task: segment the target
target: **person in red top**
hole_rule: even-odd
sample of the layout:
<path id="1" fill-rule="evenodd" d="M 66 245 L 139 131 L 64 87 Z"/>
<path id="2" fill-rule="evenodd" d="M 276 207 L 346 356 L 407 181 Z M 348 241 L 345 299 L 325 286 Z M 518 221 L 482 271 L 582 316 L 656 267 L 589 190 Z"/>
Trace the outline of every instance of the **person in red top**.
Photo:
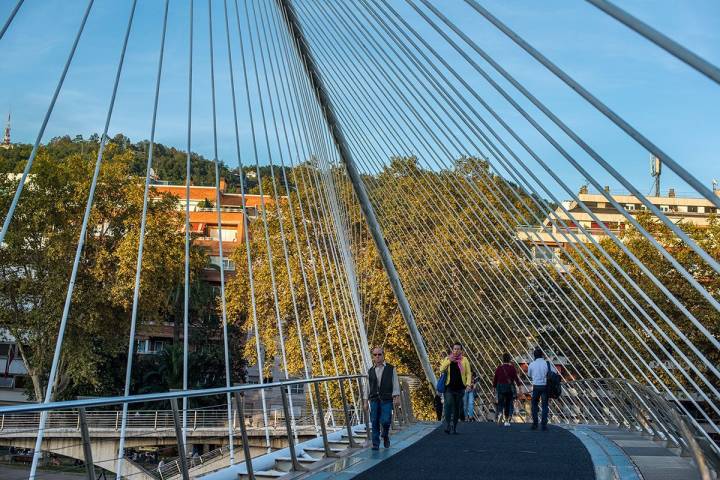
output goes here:
<path id="1" fill-rule="evenodd" d="M 520 386 L 520 381 L 515 368 L 511 362 L 512 358 L 509 353 L 504 353 L 502 357 L 502 364 L 498 366 L 495 372 L 493 382 L 493 386 L 496 390 L 498 399 L 497 412 L 497 420 L 500 421 L 500 411 L 502 410 L 504 414 L 504 425 L 509 427 L 513 412 L 513 403 L 514 397 L 513 384 Z"/>

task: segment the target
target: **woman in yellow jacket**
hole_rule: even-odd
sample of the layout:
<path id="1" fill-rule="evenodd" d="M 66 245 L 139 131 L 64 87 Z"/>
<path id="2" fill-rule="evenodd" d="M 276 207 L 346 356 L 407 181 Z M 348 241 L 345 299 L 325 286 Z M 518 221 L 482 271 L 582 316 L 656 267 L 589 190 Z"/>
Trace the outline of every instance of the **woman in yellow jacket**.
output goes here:
<path id="1" fill-rule="evenodd" d="M 456 428 L 458 421 L 463 397 L 465 390 L 472 388 L 472 376 L 470 366 L 468 359 L 463 356 L 463 348 L 461 344 L 457 342 L 453 345 L 451 354 L 443 360 L 440 366 L 440 373 L 447 373 L 446 380 L 446 386 L 444 394 L 444 413 L 445 433 L 450 433 L 457 434 Z"/>

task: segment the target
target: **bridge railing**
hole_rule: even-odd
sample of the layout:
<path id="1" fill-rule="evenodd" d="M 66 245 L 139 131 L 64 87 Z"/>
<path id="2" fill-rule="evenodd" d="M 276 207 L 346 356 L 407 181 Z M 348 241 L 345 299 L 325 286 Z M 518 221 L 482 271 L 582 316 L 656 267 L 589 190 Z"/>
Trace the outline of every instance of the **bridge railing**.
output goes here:
<path id="1" fill-rule="evenodd" d="M 664 398 L 661 394 L 650 387 L 629 380 L 612 378 L 573 380 L 567 384 L 570 390 L 574 386 L 594 388 L 596 394 L 593 398 L 598 407 L 607 410 L 616 409 L 616 418 L 635 419 L 635 424 L 626 421 L 625 427 L 640 431 L 658 440 L 667 442 L 668 446 L 678 448 L 683 455 L 692 456 L 702 479 L 711 479 L 710 469 L 718 472 L 720 468 L 720 457 L 718 445 L 708 440 L 701 430 L 701 426 L 693 419 L 689 419 L 683 414 L 675 403 Z"/>
<path id="2" fill-rule="evenodd" d="M 127 412 L 126 430 L 158 431 L 174 429 L 172 410 L 136 410 Z M 205 409 L 187 409 L 187 430 L 192 431 L 217 429 L 222 430 L 228 428 L 227 409 L 215 407 L 211 410 Z M 23 414 L 0 414 L 0 432 L 10 433 L 36 430 L 40 420 L 41 413 L 27 413 Z M 92 431 L 102 430 L 119 432 L 122 420 L 122 411 L 86 412 L 87 427 Z M 68 431 L 69 430 L 80 431 L 81 421 L 79 413 L 74 411 L 49 411 L 44 430 Z M 283 424 L 283 417 L 277 410 L 270 412 L 266 426 L 263 417 L 261 409 L 245 410 L 246 424 L 252 428 L 277 427 Z M 298 426 L 314 426 L 312 413 L 304 412 L 293 419 Z M 239 428 L 239 419 L 235 410 L 232 421 L 234 430 Z"/>
<path id="3" fill-rule="evenodd" d="M 263 384 L 247 384 L 230 387 L 182 391 L 18 405 L 0 407 L 0 421 L 3 434 L 24 429 L 34 431 L 41 441 L 47 430 L 58 429 L 79 430 L 82 439 L 85 462 L 89 479 L 95 480 L 90 431 L 120 429 L 123 435 L 134 429 L 174 429 L 179 454 L 175 468 L 183 479 L 189 479 L 188 469 L 194 460 L 181 454 L 186 451 L 181 411 L 178 407 L 178 399 L 205 397 L 221 395 L 233 396 L 236 416 L 232 421 L 238 425 L 234 428 L 228 425 L 227 410 L 189 410 L 186 433 L 195 426 L 223 430 L 231 434 L 237 429 L 240 434 L 244 462 L 249 478 L 254 478 L 248 435 L 249 420 L 259 416 L 245 409 L 245 393 L 268 389 L 280 389 L 282 402 L 282 414 L 273 420 L 277 422 L 282 421 L 283 425 L 278 425 L 278 430 L 284 433 L 294 470 L 302 470 L 295 449 L 295 441 L 301 427 L 312 425 L 320 430 L 326 454 L 332 455 L 328 438 L 328 424 L 324 412 L 332 412 L 336 421 L 341 413 L 343 421 L 336 423 L 346 429 L 350 448 L 357 446 L 351 429 L 364 419 L 366 426 L 369 419 L 365 403 L 354 397 L 355 392 L 361 399 L 364 386 L 363 375 L 345 375 L 339 376 L 285 381 Z M 309 385 L 307 391 L 313 396 L 317 415 L 295 415 L 290 406 L 291 388 L 300 385 Z M 122 412 L 86 412 L 87 408 L 140 404 L 169 401 L 172 410 L 142 411 L 131 411 L 126 417 L 126 426 L 122 427 Z M 320 392 L 320 385 L 337 384 L 341 411 L 334 410 L 332 405 L 323 406 L 323 397 Z M 120 468 L 125 454 L 119 451 L 119 458 L 103 459 L 104 463 L 117 461 Z M 348 382 L 357 383 L 358 390 L 352 389 L 352 398 L 347 392 Z M 45 428 L 37 428 L 45 416 Z M 160 477 L 162 470 L 154 472 L 153 476 Z M 212 452 L 215 456 L 222 455 L 222 451 Z M 232 449 L 235 445 L 231 442 L 227 449 Z M 352 409 L 350 403 L 356 404 L 356 408 Z M 208 456 L 201 461 L 211 460 Z"/>
<path id="4" fill-rule="evenodd" d="M 412 408 L 410 387 L 407 381 L 400 380 L 400 404 L 395 409 L 394 421 L 401 425 L 415 422 L 415 419 Z M 186 459 L 189 469 L 203 465 L 228 455 L 230 451 L 229 446 L 224 446 L 202 455 L 191 456 Z M 177 458 L 170 461 L 156 470 L 158 477 L 162 480 L 170 480 L 182 475 L 181 466 L 181 459 Z M 350 415 L 350 424 L 355 425 L 367 420 L 367 412 L 362 409 L 358 409 L 348 406 L 348 411 Z M 333 418 L 341 418 L 345 415 L 345 411 L 338 409 L 331 409 L 325 412 L 325 417 L 322 421 L 324 425 L 329 426 Z M 345 428 L 344 426 L 335 425 L 331 427 L 334 430 Z M 313 417 L 309 416 L 303 416 L 312 422 Z"/>

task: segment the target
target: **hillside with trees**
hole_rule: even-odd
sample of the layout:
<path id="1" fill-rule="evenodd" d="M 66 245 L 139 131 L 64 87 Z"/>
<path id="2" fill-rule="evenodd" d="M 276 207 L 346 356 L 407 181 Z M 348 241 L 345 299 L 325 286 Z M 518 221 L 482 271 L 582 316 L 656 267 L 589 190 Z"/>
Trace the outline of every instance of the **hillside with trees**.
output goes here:
<path id="1" fill-rule="evenodd" d="M 32 382 L 28 387 L 31 398 L 42 399 L 46 385 L 98 149 L 97 138 L 86 141 L 61 137 L 40 148 L 0 253 L 0 327 L 15 337 Z M 123 136 L 117 136 L 106 146 L 83 252 L 76 280 L 55 391 L 57 399 L 73 398 L 79 395 L 109 395 L 121 393 L 123 386 L 143 198 L 143 184 L 137 174 L 142 155 L 139 144 L 130 144 Z M 154 195 L 149 204 L 138 311 L 139 328 L 150 325 L 173 325 L 177 341 L 182 327 L 183 314 L 184 256 L 183 215 L 177 208 L 177 198 L 167 195 Z M 191 365 L 193 386 L 206 387 L 224 384 L 219 320 L 216 314 L 214 293 L 202 278 L 202 271 L 209 266 L 207 255 L 194 245 L 191 250 Z M 132 392 L 178 388 L 175 350 L 159 356 L 139 356 L 134 372 Z M 19 175 L 30 152 L 30 145 L 19 145 L 0 153 L 0 208 L 7 213 L 19 180 Z M 198 166 L 198 181 L 206 179 L 213 165 L 202 157 L 193 156 Z M 164 159 L 186 158 L 182 152 L 158 146 Z M 242 365 L 238 365 L 236 380 L 243 377 Z"/>

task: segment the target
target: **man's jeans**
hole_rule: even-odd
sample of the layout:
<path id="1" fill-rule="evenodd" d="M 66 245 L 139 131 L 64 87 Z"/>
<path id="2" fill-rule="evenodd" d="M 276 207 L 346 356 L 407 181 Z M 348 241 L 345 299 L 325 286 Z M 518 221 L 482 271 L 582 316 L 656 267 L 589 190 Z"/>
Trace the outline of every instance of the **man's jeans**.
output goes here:
<path id="1" fill-rule="evenodd" d="M 393 401 L 391 400 L 384 401 L 377 399 L 379 400 L 370 400 L 370 415 L 372 431 L 372 445 L 376 447 L 380 445 L 380 438 L 381 434 L 380 429 L 382 425 L 382 438 L 388 438 L 392 419 Z"/>
<path id="2" fill-rule="evenodd" d="M 474 390 L 467 391 L 467 389 L 464 394 L 463 401 L 465 417 L 465 420 L 468 421 L 474 417 L 474 400 L 475 394 Z"/>
<path id="3" fill-rule="evenodd" d="M 543 426 L 548 423 L 548 411 L 549 411 L 547 387 L 545 385 L 539 386 L 534 384 L 531 399 L 531 412 L 534 426 L 538 424 L 538 404 L 542 398 L 542 418 L 541 422 Z"/>

